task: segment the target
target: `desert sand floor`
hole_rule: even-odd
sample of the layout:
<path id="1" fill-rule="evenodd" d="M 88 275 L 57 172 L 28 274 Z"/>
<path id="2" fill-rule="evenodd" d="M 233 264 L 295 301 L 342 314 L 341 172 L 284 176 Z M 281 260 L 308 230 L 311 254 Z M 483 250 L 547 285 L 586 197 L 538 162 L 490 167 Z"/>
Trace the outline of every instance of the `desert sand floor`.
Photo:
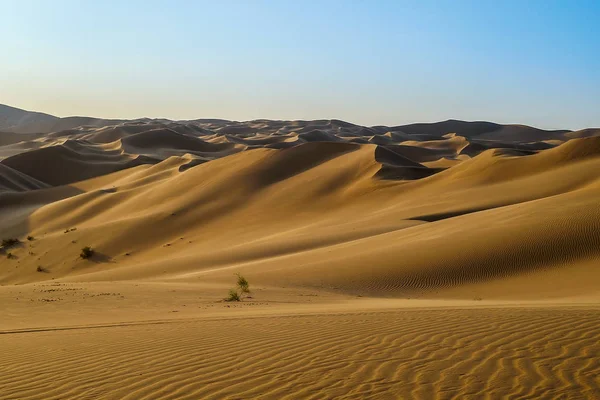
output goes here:
<path id="1" fill-rule="evenodd" d="M 545 131 L 526 126 L 457 121 L 389 127 L 363 127 L 336 120 L 235 122 L 216 120 L 175 121 L 159 120 L 115 121 L 52 118 L 0 134 L 0 347 L 0 399 L 340 399 L 600 399 L 600 130 Z M 237 272 L 249 279 L 253 293 L 241 303 L 223 302 Z M 88 245 L 95 253 L 82 259 L 79 252 Z"/>
<path id="2" fill-rule="evenodd" d="M 426 300 L 357 298 L 303 290 L 257 288 L 252 298 L 237 304 L 219 301 L 221 288 L 169 283 L 55 283 L 1 287 L 0 294 L 6 317 L 0 323 L 0 399 L 300 399 L 372 398 L 381 399 L 594 399 L 600 397 L 600 307 L 591 299 L 570 300 L 569 304 L 546 302 L 523 303 L 479 300 Z"/>

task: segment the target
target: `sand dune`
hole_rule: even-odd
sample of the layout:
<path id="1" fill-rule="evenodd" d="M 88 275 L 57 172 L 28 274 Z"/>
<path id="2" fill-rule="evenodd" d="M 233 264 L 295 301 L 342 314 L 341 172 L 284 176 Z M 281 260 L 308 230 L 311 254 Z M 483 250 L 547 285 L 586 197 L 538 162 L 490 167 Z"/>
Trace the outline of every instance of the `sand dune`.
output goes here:
<path id="1" fill-rule="evenodd" d="M 1 163 L 0 164 L 0 190 L 5 191 L 24 191 L 41 189 L 48 187 L 48 185 L 29 176 L 13 169 Z"/>
<path id="2" fill-rule="evenodd" d="M 589 137 L 600 136 L 600 129 L 596 128 L 596 129 L 591 128 L 589 129 L 584 129 L 577 131 L 573 132 L 569 132 L 564 135 L 567 138 L 576 138 Z"/>
<path id="3" fill-rule="evenodd" d="M 338 120 L 297 121 L 153 120 L 118 121 L 44 116 L 6 108 L 0 135 L 0 231 L 3 239 L 17 238 L 21 241 L 0 248 L 0 299 L 5 311 L 0 322 L 0 349 L 7 360 L 0 363 L 0 398 L 439 398 L 591 398 L 600 392 L 595 354 L 600 280 L 600 208 L 600 130 L 547 131 L 525 126 L 449 120 L 440 123 L 365 127 Z M 251 298 L 235 305 L 221 302 L 239 272 L 249 278 L 255 290 Z M 82 247 L 91 246 L 96 252 L 89 260 L 78 257 Z"/>
<path id="4" fill-rule="evenodd" d="M 240 146 L 233 143 L 213 143 L 205 141 L 200 138 L 186 135 L 167 128 L 168 129 L 155 129 L 134 134 L 121 139 L 121 144 L 126 152 L 138 154 L 146 152 L 151 155 L 157 154 L 164 155 L 173 155 L 178 154 L 193 153 L 200 156 L 216 158 L 228 155 L 244 149 L 245 146 Z"/>
<path id="5" fill-rule="evenodd" d="M 68 141 L 63 144 L 42 148 L 19 154 L 2 160 L 2 164 L 40 181 L 53 186 L 63 185 L 101 175 L 148 162 L 147 159 L 140 159 L 112 151 L 107 151 L 82 142 Z"/>

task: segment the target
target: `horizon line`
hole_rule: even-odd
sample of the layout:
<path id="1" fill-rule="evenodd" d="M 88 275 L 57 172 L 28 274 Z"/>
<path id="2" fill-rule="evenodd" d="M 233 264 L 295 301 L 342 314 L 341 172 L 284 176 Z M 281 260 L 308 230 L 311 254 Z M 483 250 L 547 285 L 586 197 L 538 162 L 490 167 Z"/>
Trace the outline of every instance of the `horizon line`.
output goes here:
<path id="1" fill-rule="evenodd" d="M 525 126 L 546 131 L 565 131 L 574 132 L 586 129 L 600 129 L 600 127 L 586 127 L 578 129 L 566 128 L 540 128 L 534 125 L 522 123 L 511 123 L 486 120 L 475 120 L 451 118 L 429 121 L 419 121 L 401 124 L 394 124 L 390 125 L 380 124 L 368 125 L 356 123 L 340 118 L 316 118 L 312 119 L 300 118 L 296 119 L 286 118 L 282 119 L 266 118 L 240 119 L 232 119 L 217 117 L 185 118 L 180 118 L 176 119 L 165 117 L 152 117 L 148 116 L 136 117 L 101 117 L 86 115 L 71 115 L 61 116 L 43 111 L 35 111 L 2 103 L 0 105 L 26 112 L 41 114 L 60 119 L 75 118 L 89 118 L 101 120 L 130 121 L 136 121 L 145 119 L 152 120 L 165 120 L 173 122 L 180 122 L 204 120 L 218 120 L 226 122 L 243 123 L 258 121 L 302 121 L 306 122 L 313 121 L 339 121 L 352 124 L 352 125 L 366 127 L 376 127 L 380 126 L 389 127 L 397 127 L 423 124 L 428 125 L 454 121 L 468 123 L 488 123 L 503 126 Z"/>

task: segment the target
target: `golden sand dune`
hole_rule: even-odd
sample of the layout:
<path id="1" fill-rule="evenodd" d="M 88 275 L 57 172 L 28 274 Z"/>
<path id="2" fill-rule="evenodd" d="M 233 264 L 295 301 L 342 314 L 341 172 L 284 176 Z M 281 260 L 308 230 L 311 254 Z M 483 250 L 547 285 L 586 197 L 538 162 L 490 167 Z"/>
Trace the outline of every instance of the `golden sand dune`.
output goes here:
<path id="1" fill-rule="evenodd" d="M 0 364 L 0 398 L 474 398 L 593 398 L 599 391 L 597 353 L 600 244 L 600 130 L 546 131 L 524 126 L 450 120 L 433 124 L 364 127 L 337 120 L 299 121 L 150 120 L 114 121 L 95 119 L 84 127 L 62 119 L 16 113 L 1 129 L 13 132 L 0 137 L 0 229 L 3 239 L 19 239 L 1 247 L 0 298 L 4 312 L 0 327 L 0 348 L 5 356 Z M 221 301 L 234 282 L 234 273 L 241 273 L 252 282 L 253 295 L 235 307 Z M 31 131 L 32 123 L 68 129 Z M 85 245 L 96 251 L 88 260 L 79 256 Z"/>
<path id="2" fill-rule="evenodd" d="M 54 186 L 63 185 L 116 171 L 144 163 L 144 161 L 125 155 L 118 151 L 107 151 L 102 148 L 76 141 L 69 140 L 63 143 L 18 154 L 3 160 L 2 164 L 40 181 Z"/>

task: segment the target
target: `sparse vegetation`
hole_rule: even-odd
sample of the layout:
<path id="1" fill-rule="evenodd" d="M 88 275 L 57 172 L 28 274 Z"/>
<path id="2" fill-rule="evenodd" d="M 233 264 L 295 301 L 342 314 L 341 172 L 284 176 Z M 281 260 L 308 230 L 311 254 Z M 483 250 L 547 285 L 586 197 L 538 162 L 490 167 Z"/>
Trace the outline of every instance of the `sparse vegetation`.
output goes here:
<path id="1" fill-rule="evenodd" d="M 6 257 L 9 259 L 13 259 L 17 257 L 15 256 L 11 253 L 10 252 L 6 254 Z"/>
<path id="2" fill-rule="evenodd" d="M 242 301 L 244 295 L 250 294 L 250 290 L 249 283 L 245 277 L 237 273 L 237 283 L 236 288 L 230 289 L 228 297 L 225 300 L 230 302 L 235 301 Z"/>
<path id="3" fill-rule="evenodd" d="M 241 301 L 241 297 L 237 290 L 235 289 L 231 289 L 230 288 L 228 297 L 225 300 L 229 302 L 237 301 L 237 302 Z"/>
<path id="4" fill-rule="evenodd" d="M 94 254 L 94 250 L 89 246 L 85 246 L 87 247 L 82 248 L 80 255 L 81 258 L 83 259 L 87 259 L 91 258 Z"/>
<path id="5" fill-rule="evenodd" d="M 38 272 L 47 272 L 49 271 L 45 268 L 41 266 L 38 266 L 36 270 Z"/>
<path id="6" fill-rule="evenodd" d="M 8 238 L 2 240 L 2 247 L 6 248 L 14 246 L 20 243 L 21 243 L 19 239 L 15 238 Z"/>
<path id="7" fill-rule="evenodd" d="M 236 275 L 238 279 L 237 282 L 237 286 L 240 291 L 244 294 L 249 294 L 250 292 L 249 284 L 246 278 L 238 273 Z"/>
<path id="8" fill-rule="evenodd" d="M 27 240 L 29 241 L 33 241 L 34 239 L 34 237 L 32 236 L 27 236 Z"/>

